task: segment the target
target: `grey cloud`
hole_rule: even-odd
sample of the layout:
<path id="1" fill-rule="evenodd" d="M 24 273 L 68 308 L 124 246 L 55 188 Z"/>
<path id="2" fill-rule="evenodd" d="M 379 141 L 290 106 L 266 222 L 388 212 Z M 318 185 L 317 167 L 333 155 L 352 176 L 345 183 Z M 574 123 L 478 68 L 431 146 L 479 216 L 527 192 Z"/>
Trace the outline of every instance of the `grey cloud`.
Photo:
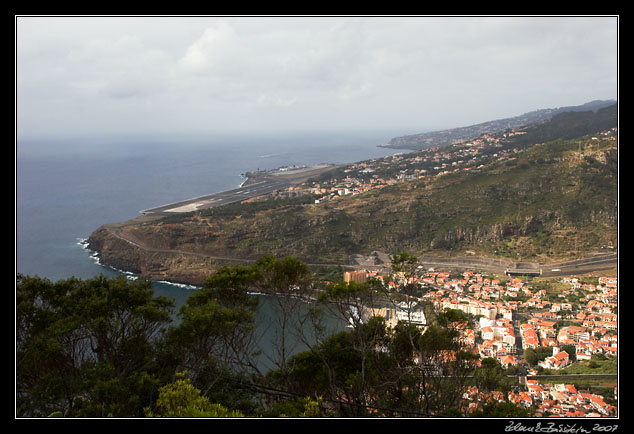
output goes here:
<path id="1" fill-rule="evenodd" d="M 544 107 L 578 104 L 591 100 L 617 97 L 617 35 L 615 17 L 283 17 L 23 17 L 17 21 L 16 60 L 17 121 L 21 131 L 33 134 L 61 134 L 80 125 L 74 120 L 81 117 L 88 133 L 111 129 L 114 124 L 124 132 L 150 127 L 164 130 L 242 128 L 315 128 L 362 128 L 368 124 L 394 128 L 422 129 L 455 126 L 509 116 Z"/>

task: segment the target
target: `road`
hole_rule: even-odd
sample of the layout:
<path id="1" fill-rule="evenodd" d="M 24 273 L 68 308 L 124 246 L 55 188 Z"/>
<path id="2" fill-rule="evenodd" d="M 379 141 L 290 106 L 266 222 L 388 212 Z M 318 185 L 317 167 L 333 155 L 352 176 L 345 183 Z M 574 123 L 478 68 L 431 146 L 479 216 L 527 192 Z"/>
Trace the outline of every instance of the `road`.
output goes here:
<path id="1" fill-rule="evenodd" d="M 544 264 L 542 270 L 543 268 L 542 276 L 546 277 L 559 276 L 574 274 L 582 274 L 591 271 L 595 271 L 616 268 L 618 265 L 618 253 L 607 253 L 605 254 L 598 254 L 588 258 L 552 264 Z"/>
<path id="2" fill-rule="evenodd" d="M 604 253 L 577 260 L 544 264 L 538 263 L 517 263 L 507 260 L 498 260 L 485 258 L 471 257 L 464 257 L 446 258 L 427 256 L 418 257 L 418 262 L 428 267 L 464 269 L 474 269 L 502 274 L 509 270 L 514 271 L 517 275 L 523 268 L 528 272 L 539 274 L 543 277 L 550 277 L 574 274 L 582 274 L 588 272 L 616 268 L 618 265 L 618 253 Z M 520 264 L 524 266 L 519 267 Z"/>
<path id="3" fill-rule="evenodd" d="M 132 239 L 121 234 L 119 229 L 115 226 L 111 226 L 105 225 L 106 229 L 115 237 L 131 245 L 148 252 L 171 254 L 178 254 L 201 257 L 215 260 L 224 261 L 249 263 L 253 263 L 257 261 L 257 259 L 253 259 L 234 257 L 219 256 L 206 253 L 197 252 L 175 249 L 171 249 L 151 247 L 144 244 L 137 239 Z M 317 263 L 307 262 L 305 265 L 317 267 L 340 267 L 351 270 L 357 268 L 348 264 L 328 263 Z"/>

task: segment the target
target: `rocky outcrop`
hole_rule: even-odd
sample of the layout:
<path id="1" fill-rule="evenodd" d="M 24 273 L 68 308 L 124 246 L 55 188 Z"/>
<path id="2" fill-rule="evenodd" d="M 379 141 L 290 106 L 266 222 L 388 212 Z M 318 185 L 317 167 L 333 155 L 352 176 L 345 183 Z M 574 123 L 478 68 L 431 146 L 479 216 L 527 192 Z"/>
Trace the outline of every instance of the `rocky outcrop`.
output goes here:
<path id="1" fill-rule="evenodd" d="M 117 236 L 113 230 L 107 226 L 103 226 L 92 233 L 88 240 L 88 248 L 97 253 L 101 264 L 129 272 L 158 281 L 168 281 L 199 286 L 220 266 L 226 262 L 211 257 L 184 252 L 146 248 L 136 245 Z"/>

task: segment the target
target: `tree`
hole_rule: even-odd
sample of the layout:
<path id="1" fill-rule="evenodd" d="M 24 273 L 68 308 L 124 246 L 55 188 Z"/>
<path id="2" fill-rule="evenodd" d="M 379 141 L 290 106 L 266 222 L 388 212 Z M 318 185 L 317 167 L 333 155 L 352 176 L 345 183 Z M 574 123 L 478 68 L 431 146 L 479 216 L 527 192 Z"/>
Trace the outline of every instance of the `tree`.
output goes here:
<path id="1" fill-rule="evenodd" d="M 18 276 L 16 292 L 16 379 L 18 416 L 37 416 L 60 412 L 65 416 L 135 416 L 140 415 L 144 404 L 150 400 L 157 381 L 155 359 L 156 345 L 161 335 L 161 329 L 171 321 L 172 300 L 162 297 L 154 298 L 150 282 L 146 280 L 128 281 L 122 276 L 110 279 L 100 276 L 86 280 L 72 278 L 55 283 L 36 277 Z"/>
<path id="2" fill-rule="evenodd" d="M 192 386 L 186 372 L 177 374 L 176 379 L 173 383 L 164 386 L 159 389 L 159 394 L 154 411 L 147 407 L 144 414 L 148 417 L 193 417 L 197 418 L 202 417 L 243 417 L 243 414 L 238 411 L 228 409 L 219 404 L 211 403 L 206 397 L 202 396 L 199 390 Z"/>
<path id="3" fill-rule="evenodd" d="M 576 346 L 572 344 L 568 345 L 562 345 L 561 350 L 561 351 L 565 351 L 569 356 L 571 362 L 575 362 L 577 360 L 576 357 Z"/>
<path id="4" fill-rule="evenodd" d="M 205 394 L 228 372 L 253 372 L 260 375 L 255 357 L 259 349 L 256 333 L 255 318 L 258 300 L 250 294 L 259 277 L 254 267 L 235 266 L 221 268 L 208 279 L 202 289 L 189 296 L 186 303 L 181 308 L 179 314 L 181 321 L 167 331 L 161 356 L 164 364 L 168 366 L 167 375 L 186 370 L 193 380 L 195 385 Z"/>
<path id="5" fill-rule="evenodd" d="M 275 321 L 274 328 L 276 332 L 275 347 L 275 353 L 266 355 L 277 368 L 281 377 L 287 377 L 292 367 L 287 364 L 291 355 L 296 352 L 300 340 L 292 336 L 303 336 L 309 317 L 305 313 L 305 304 L 311 293 L 314 279 L 306 263 L 300 261 L 293 257 L 278 259 L 270 255 L 264 255 L 257 260 L 254 267 L 258 276 L 256 288 L 267 295 L 277 310 L 271 319 Z"/>
<path id="6" fill-rule="evenodd" d="M 141 415 L 176 417 L 228 417 L 246 414 L 301 417 L 328 414 L 346 417 L 387 416 L 454 416 L 464 410 L 462 396 L 468 385 L 475 383 L 484 390 L 492 390 L 504 385 L 501 368 L 495 360 L 486 360 L 476 369 L 477 356 L 463 348 L 457 326 L 470 319 L 460 311 L 450 310 L 436 314 L 433 323 L 423 328 L 404 320 L 389 328 L 380 308 L 391 302 L 382 283 L 373 279 L 363 284 L 338 282 L 329 285 L 313 300 L 313 276 L 304 263 L 293 258 L 278 259 L 267 255 L 249 266 L 223 267 L 208 279 L 202 289 L 191 294 L 179 312 L 178 321 L 172 324 L 173 301 L 152 295 L 151 282 L 142 279 L 131 282 L 122 277 L 109 279 L 102 276 L 84 281 L 73 278 L 53 283 L 45 279 L 18 276 L 16 306 L 17 415 L 22 416 L 136 417 Z M 252 292 L 264 293 L 278 304 L 275 319 L 281 328 L 274 369 L 267 373 L 260 371 L 257 358 L 262 348 L 255 321 L 259 302 Z M 322 321 L 322 311 L 338 315 L 349 326 L 328 334 Z M 307 350 L 297 353 L 288 338 L 292 336 L 306 345 Z M 398 262 L 414 266 L 407 257 L 399 256 Z M 502 410 L 486 407 L 487 414 Z M 307 331 L 310 322 L 313 334 Z"/>
<path id="7" fill-rule="evenodd" d="M 389 353 L 377 351 L 377 347 L 385 344 L 384 340 L 387 336 L 385 324 L 382 318 L 372 317 L 368 322 L 352 329 L 334 334 L 310 350 L 297 354 L 292 358 L 293 370 L 289 376 L 290 391 L 295 395 L 321 397 L 325 400 L 338 403 L 337 411 L 340 416 L 360 417 L 369 415 L 368 407 L 376 403 L 377 397 L 384 394 L 385 390 L 381 387 L 384 382 L 381 373 L 391 365 Z"/>
<path id="8" fill-rule="evenodd" d="M 308 398 L 304 398 L 302 399 L 290 399 L 277 403 L 263 415 L 266 417 L 283 417 L 306 418 L 313 418 L 318 417 L 322 414 L 320 408 L 322 400 L 321 398 L 314 399 Z"/>
<path id="9" fill-rule="evenodd" d="M 481 361 L 481 366 L 476 369 L 474 373 L 474 382 L 478 389 L 485 392 L 489 392 L 497 390 L 507 392 L 510 390 L 511 385 L 506 374 L 499 361 L 493 358 L 486 358 Z"/>
<path id="10" fill-rule="evenodd" d="M 530 417 L 532 414 L 532 410 L 528 408 L 524 408 L 511 402 L 506 401 L 502 402 L 488 402 L 480 409 L 474 412 L 470 415 L 471 417 L 488 418 L 513 418 Z"/>
<path id="11" fill-rule="evenodd" d="M 417 263 L 417 259 L 416 257 L 405 252 L 398 254 L 394 255 L 391 262 L 392 269 L 394 273 L 402 273 L 406 277 L 410 277 L 413 273 Z"/>
<path id="12" fill-rule="evenodd" d="M 459 408 L 464 390 L 468 387 L 469 376 L 474 372 L 479 356 L 463 349 L 458 339 L 459 335 L 458 330 L 440 325 L 431 325 L 421 336 L 416 346 L 417 364 L 417 372 L 420 377 L 418 388 L 420 399 L 420 411 L 429 416 L 441 416 L 455 408 Z"/>
<path id="13" fill-rule="evenodd" d="M 57 285 L 45 279 L 18 275 L 17 279 L 16 294 L 16 411 L 18 416 L 40 416 L 58 412 L 68 414 L 73 407 L 74 399 L 82 393 L 80 386 L 81 380 L 80 368 L 88 354 L 88 346 L 77 320 L 65 314 L 64 298 L 67 291 L 63 286 L 76 284 L 72 281 Z"/>
<path id="14" fill-rule="evenodd" d="M 538 362 L 537 355 L 536 351 L 532 348 L 528 348 L 524 350 L 523 356 L 525 361 L 531 366 L 535 366 Z"/>
<path id="15" fill-rule="evenodd" d="M 524 358 L 527 363 L 531 366 L 535 366 L 539 361 L 543 361 L 548 357 L 552 356 L 552 347 L 538 347 L 534 349 L 533 348 L 529 348 L 524 351 Z"/>

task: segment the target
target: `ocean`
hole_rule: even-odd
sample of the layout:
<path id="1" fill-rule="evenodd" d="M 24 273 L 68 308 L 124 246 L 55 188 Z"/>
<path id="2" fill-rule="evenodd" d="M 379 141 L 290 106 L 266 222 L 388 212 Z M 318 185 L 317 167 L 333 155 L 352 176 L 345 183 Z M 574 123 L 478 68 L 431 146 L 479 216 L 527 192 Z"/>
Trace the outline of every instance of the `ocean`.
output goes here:
<path id="1" fill-rule="evenodd" d="M 210 193 L 236 188 L 244 182 L 244 172 L 296 165 L 310 165 L 323 163 L 344 164 L 394 154 L 402 151 L 378 147 L 400 133 L 310 133 L 260 137 L 250 136 L 236 136 L 201 138 L 115 140 L 111 139 L 18 141 L 16 147 L 16 235 L 16 273 L 47 278 L 53 281 L 74 277 L 85 279 L 100 275 L 113 276 L 126 273 L 102 265 L 85 246 L 85 241 L 92 232 L 103 224 L 123 221 L 137 217 L 140 210 Z M 178 308 L 196 288 L 164 282 L 154 282 L 154 295 L 173 298 Z"/>

